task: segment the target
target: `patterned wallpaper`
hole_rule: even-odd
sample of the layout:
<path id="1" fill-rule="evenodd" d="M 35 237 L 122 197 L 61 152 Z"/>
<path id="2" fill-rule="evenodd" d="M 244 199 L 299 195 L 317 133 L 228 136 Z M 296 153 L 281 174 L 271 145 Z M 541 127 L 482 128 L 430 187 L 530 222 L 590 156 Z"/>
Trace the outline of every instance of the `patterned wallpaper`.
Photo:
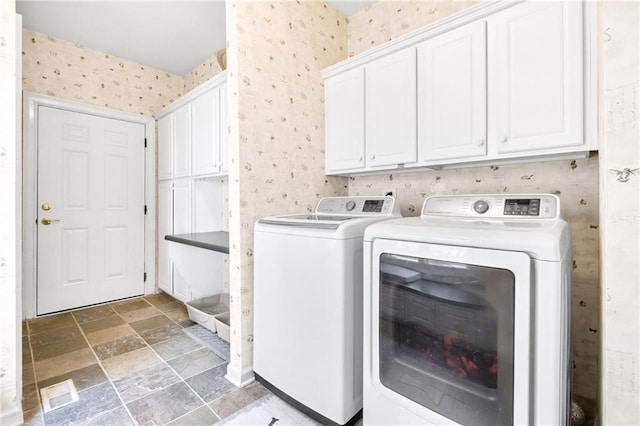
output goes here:
<path id="1" fill-rule="evenodd" d="M 148 67 L 98 51 L 27 29 L 23 29 L 23 90 L 135 113 L 151 115 L 177 99 L 183 92 L 183 81 L 182 77 Z"/>
<path id="2" fill-rule="evenodd" d="M 21 154 L 17 140 L 19 130 L 16 125 L 20 120 L 20 114 L 17 108 L 17 95 L 19 87 L 16 81 L 16 68 L 20 60 L 17 50 L 19 43 L 16 36 L 16 17 L 15 0 L 6 1 L 0 1 L 0 94 L 0 172 L 0 266 L 0 323 L 2 327 L 2 337 L 0 341 L 0 420 L 1 424 L 21 424 L 23 418 L 21 410 L 20 398 L 22 394 L 21 359 L 21 304 L 18 300 L 20 293 L 20 240 L 16 231 L 20 227 L 17 189 Z"/>
<path id="3" fill-rule="evenodd" d="M 604 23 L 602 33 L 604 62 L 602 82 L 604 94 L 601 106 L 604 123 L 602 127 L 603 135 L 600 151 L 600 173 L 602 193 L 601 207 L 602 251 L 602 283 L 603 328 L 601 425 L 640 425 L 640 314 L 640 125 L 638 111 L 640 98 L 640 2 L 629 2 L 609 1 L 602 4 L 602 19 Z"/>
<path id="4" fill-rule="evenodd" d="M 431 1 L 399 0 L 379 0 L 379 1 L 348 17 L 348 53 L 350 57 L 432 23 L 438 20 L 467 8 L 479 2 L 481 0 L 449 0 L 445 1 L 439 0 Z"/>
<path id="5" fill-rule="evenodd" d="M 335 10 L 318 1 L 299 1 L 255 2 L 235 1 L 227 3 L 227 46 L 230 118 L 231 164 L 229 187 L 231 250 L 230 256 L 232 345 L 231 369 L 242 371 L 252 366 L 253 318 L 253 225 L 257 219 L 266 215 L 312 211 L 319 197 L 346 193 L 345 178 L 325 177 L 324 172 L 324 90 L 320 70 L 346 58 L 346 21 Z"/>
<path id="6" fill-rule="evenodd" d="M 597 400 L 599 373 L 598 363 L 600 338 L 599 329 L 600 299 L 599 270 L 598 157 L 594 154 L 590 159 L 571 161 L 531 163 L 493 167 L 482 167 L 350 178 L 349 183 L 349 195 L 381 195 L 386 189 L 395 188 L 404 216 L 418 216 L 425 196 L 439 194 L 543 192 L 558 194 L 561 200 L 562 214 L 572 230 L 574 263 L 573 278 L 573 329 L 574 393 L 592 400 Z M 470 6 L 477 2 L 445 1 L 402 1 L 382 0 L 349 17 L 348 34 L 348 50 L 350 55 L 357 54 Z"/>
<path id="7" fill-rule="evenodd" d="M 186 93 L 223 71 L 217 59 L 217 51 L 191 71 L 184 76 L 183 83 L 183 93 Z"/>

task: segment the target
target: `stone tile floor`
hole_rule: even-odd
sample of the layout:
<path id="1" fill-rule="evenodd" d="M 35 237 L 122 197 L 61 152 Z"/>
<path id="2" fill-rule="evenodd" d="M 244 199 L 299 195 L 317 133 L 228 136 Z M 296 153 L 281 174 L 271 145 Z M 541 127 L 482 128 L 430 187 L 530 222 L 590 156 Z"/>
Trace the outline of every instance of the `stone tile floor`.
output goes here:
<path id="1" fill-rule="evenodd" d="M 96 425 L 209 425 L 229 416 L 270 392 L 257 383 L 238 389 L 224 378 L 227 362 L 209 349 L 187 335 L 182 329 L 193 325 L 183 304 L 165 294 L 156 294 L 54 315 L 23 322 L 23 405 L 25 425 L 60 425 L 73 424 Z M 73 378 L 79 397 L 78 401 L 44 413 L 39 389 Z"/>

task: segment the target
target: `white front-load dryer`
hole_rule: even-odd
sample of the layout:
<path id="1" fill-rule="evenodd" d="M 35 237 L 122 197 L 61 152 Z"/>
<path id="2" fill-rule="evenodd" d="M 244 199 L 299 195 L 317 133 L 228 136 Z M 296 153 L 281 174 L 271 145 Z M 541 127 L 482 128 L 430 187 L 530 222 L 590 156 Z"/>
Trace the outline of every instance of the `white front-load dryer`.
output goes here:
<path id="1" fill-rule="evenodd" d="M 398 206 L 392 197 L 329 197 L 320 200 L 314 214 L 298 214 L 263 218 L 256 223 L 254 237 L 254 372 L 257 380 L 278 395 L 321 423 L 342 425 L 352 423 L 358 418 L 362 408 L 362 291 L 363 233 L 368 225 L 400 216 Z"/>
<path id="2" fill-rule="evenodd" d="M 363 417 L 365 425 L 534 425 L 568 425 L 569 417 L 571 373 L 570 326 L 571 249 L 569 227 L 559 216 L 560 208 L 558 196 L 543 194 L 520 194 L 516 195 L 473 195 L 429 197 L 424 201 L 421 217 L 396 219 L 373 225 L 366 229 L 364 241 L 364 400 Z"/>

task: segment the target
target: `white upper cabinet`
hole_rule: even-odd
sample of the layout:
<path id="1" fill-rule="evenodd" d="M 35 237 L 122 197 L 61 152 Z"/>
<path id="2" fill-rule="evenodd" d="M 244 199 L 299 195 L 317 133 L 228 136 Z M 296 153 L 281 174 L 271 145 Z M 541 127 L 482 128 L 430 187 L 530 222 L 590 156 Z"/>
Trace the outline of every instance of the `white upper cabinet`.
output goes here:
<path id="1" fill-rule="evenodd" d="M 575 1 L 537 2 L 531 1 L 495 14 L 489 21 L 489 35 L 490 81 L 494 83 L 491 109 L 494 118 L 497 149 L 499 153 L 542 150 L 584 144 L 583 127 L 584 102 L 583 95 L 583 3 Z"/>
<path id="2" fill-rule="evenodd" d="M 173 146 L 173 177 L 176 178 L 189 176 L 191 171 L 191 107 L 188 103 L 174 112 L 174 128 L 173 133 L 174 137 Z"/>
<path id="3" fill-rule="evenodd" d="M 325 148 L 326 156 L 326 170 L 330 172 L 363 168 L 365 164 L 364 158 L 365 152 L 365 107 L 364 103 L 365 93 L 364 68 L 356 68 L 326 80 L 325 85 L 325 97 L 326 107 L 325 124 L 326 144 Z"/>
<path id="4" fill-rule="evenodd" d="M 483 156 L 487 151 L 487 121 L 486 110 L 487 94 L 486 71 L 486 21 L 480 21 L 429 39 L 418 46 L 418 140 L 419 162 L 432 162 L 436 160 Z"/>
<path id="5" fill-rule="evenodd" d="M 431 168 L 580 158 L 597 149 L 596 109 L 597 59 L 595 27 L 597 13 L 594 3 L 578 1 L 530 1 L 520 2 L 482 2 L 424 28 L 369 50 L 322 71 L 325 80 L 326 142 L 326 174 L 363 174 L 402 169 Z"/>
<path id="6" fill-rule="evenodd" d="M 219 88 L 205 93 L 194 100 L 191 104 L 192 128 L 192 174 L 195 176 L 217 173 L 220 169 L 219 158 L 220 160 L 220 121 L 216 119 L 219 115 L 220 94 Z"/>
<path id="7" fill-rule="evenodd" d="M 366 66 L 354 68 L 325 80 L 325 101 L 326 173 L 370 170 L 389 167 L 395 168 L 406 163 L 416 162 L 417 139 L 416 133 L 416 49 L 411 47 L 370 62 Z"/>
<path id="8" fill-rule="evenodd" d="M 159 179 L 162 180 L 194 176 L 202 177 L 227 175 L 228 171 L 228 156 L 227 123 L 226 74 L 223 72 L 185 95 L 172 104 L 155 115 L 158 120 L 158 139 Z"/>
<path id="9" fill-rule="evenodd" d="M 367 165 L 372 167 L 389 166 L 415 162 L 417 157 L 416 100 L 416 47 L 409 47 L 370 62 L 365 69 L 365 126 Z"/>

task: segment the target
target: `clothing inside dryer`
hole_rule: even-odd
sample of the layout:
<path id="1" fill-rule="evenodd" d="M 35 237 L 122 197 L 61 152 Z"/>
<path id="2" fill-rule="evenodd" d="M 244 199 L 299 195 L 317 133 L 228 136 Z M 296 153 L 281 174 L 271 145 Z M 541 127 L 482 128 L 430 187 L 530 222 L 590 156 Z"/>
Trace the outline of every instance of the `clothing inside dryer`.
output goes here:
<path id="1" fill-rule="evenodd" d="M 462 424 L 510 424 L 513 420 L 514 289 L 515 279 L 512 272 L 502 269 L 385 253 L 380 256 L 380 280 L 379 343 L 380 379 L 384 386 L 442 415 Z"/>

